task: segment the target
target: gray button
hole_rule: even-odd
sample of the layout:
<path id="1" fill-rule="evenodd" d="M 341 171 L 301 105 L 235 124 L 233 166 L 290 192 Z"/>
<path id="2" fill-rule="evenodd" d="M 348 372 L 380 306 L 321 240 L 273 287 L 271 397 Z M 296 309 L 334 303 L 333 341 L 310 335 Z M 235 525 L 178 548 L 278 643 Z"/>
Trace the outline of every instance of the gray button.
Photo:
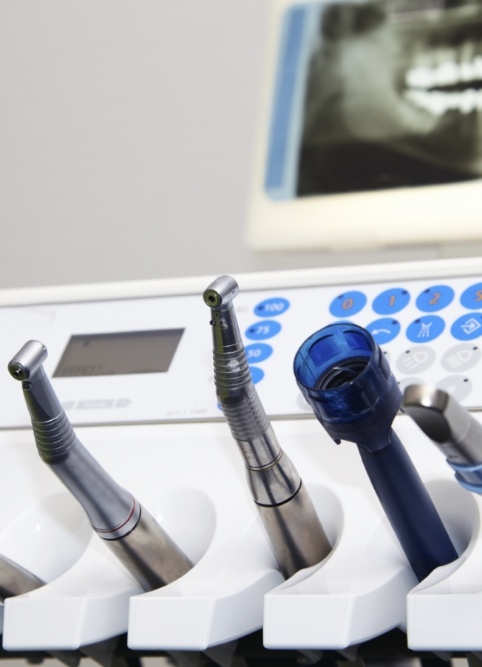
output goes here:
<path id="1" fill-rule="evenodd" d="M 450 372 L 463 372 L 475 366 L 480 360 L 481 356 L 481 352 L 480 348 L 473 344 L 469 343 L 462 343 L 449 348 L 442 357 L 441 362 L 444 369 Z"/>
<path id="2" fill-rule="evenodd" d="M 88 409 L 86 410 L 95 409 L 101 409 L 112 408 L 114 405 L 114 400 L 106 399 L 101 400 L 85 400 L 77 402 L 77 409 Z"/>
<path id="3" fill-rule="evenodd" d="M 396 363 L 397 368 L 403 373 L 419 373 L 428 369 L 435 362 L 436 355 L 432 348 L 427 346 L 415 346 L 408 349 L 399 356 Z"/>
<path id="4" fill-rule="evenodd" d="M 470 393 L 472 389 L 472 382 L 467 378 L 463 376 L 452 375 L 443 379 L 436 384 L 437 387 L 452 395 L 456 400 L 461 401 L 465 399 Z"/>

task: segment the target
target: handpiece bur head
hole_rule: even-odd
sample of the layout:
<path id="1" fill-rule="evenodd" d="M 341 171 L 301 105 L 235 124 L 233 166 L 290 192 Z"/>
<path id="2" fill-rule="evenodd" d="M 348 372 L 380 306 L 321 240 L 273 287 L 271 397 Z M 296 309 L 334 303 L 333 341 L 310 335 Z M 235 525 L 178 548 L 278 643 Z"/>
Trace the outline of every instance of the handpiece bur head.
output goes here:
<path id="1" fill-rule="evenodd" d="M 239 288 L 237 282 L 231 276 L 223 275 L 214 280 L 206 289 L 203 294 L 203 298 L 206 305 L 215 310 L 224 310 L 232 306 L 232 301 L 239 292 Z"/>
<path id="2" fill-rule="evenodd" d="M 23 381 L 28 380 L 36 374 L 41 368 L 48 355 L 45 345 L 39 341 L 31 340 L 24 344 L 24 345 L 8 364 L 8 368 L 9 372 L 13 378 L 19 381 Z"/>

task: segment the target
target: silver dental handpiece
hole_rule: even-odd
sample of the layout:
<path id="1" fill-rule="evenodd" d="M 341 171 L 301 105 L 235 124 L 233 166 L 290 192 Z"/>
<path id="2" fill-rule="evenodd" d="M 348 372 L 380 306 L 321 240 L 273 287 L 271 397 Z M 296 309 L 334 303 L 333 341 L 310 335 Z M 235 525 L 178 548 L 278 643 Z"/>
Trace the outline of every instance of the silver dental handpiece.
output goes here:
<path id="1" fill-rule="evenodd" d="M 24 397 L 30 414 L 34 436 L 40 457 L 50 468 L 79 502 L 85 511 L 94 530 L 105 542 L 146 591 L 161 587 L 179 578 L 191 568 L 193 564 L 136 498 L 112 479 L 78 439 L 55 393 L 42 365 L 47 356 L 47 348 L 40 341 L 28 341 L 9 363 L 8 368 L 12 377 L 22 382 Z"/>
<path id="2" fill-rule="evenodd" d="M 244 460 L 250 490 L 269 538 L 282 573 L 288 577 L 300 569 L 316 564 L 327 556 L 331 548 L 308 493 L 291 461 L 282 450 L 262 405 L 253 383 L 232 302 L 239 290 L 236 280 L 229 276 L 221 276 L 209 285 L 203 296 L 205 304 L 211 308 L 213 345 L 214 375 L 218 400 L 230 429 Z"/>
<path id="3" fill-rule="evenodd" d="M 460 485 L 469 490 L 478 494 L 482 494 L 482 426 L 471 413 L 459 404 L 455 398 L 443 390 L 430 385 L 420 384 L 414 384 L 406 387 L 404 392 L 402 410 L 409 415 L 445 456 L 448 464 L 455 472 L 455 476 Z"/>
<path id="4" fill-rule="evenodd" d="M 0 604 L 7 598 L 23 594 L 31 591 L 44 585 L 44 581 L 32 573 L 15 562 L 2 555 L 0 557 Z"/>

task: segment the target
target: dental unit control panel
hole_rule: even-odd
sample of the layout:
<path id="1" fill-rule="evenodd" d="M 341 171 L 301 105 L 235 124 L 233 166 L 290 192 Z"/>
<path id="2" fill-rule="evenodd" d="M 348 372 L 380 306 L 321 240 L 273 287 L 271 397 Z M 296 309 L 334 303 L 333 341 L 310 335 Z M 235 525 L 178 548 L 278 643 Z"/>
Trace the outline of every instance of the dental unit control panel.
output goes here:
<path id="1" fill-rule="evenodd" d="M 400 628 L 411 650 L 482 652 L 482 497 L 478 492 L 482 397 L 482 259 L 238 275 L 122 284 L 0 291 L 0 325 L 5 372 L 0 373 L 0 455 L 4 474 L 0 492 L 0 592 L 8 564 L 30 574 L 36 584 L 6 595 L 0 610 L 3 648 L 13 651 L 77 649 L 125 633 L 131 650 L 212 650 L 261 629 L 267 649 L 343 650 Z M 366 407 L 386 392 L 393 397 L 383 428 L 376 438 L 369 420 L 372 462 L 353 405 Z M 152 546 L 154 523 L 162 533 L 158 549 L 160 562 L 179 565 L 174 574 L 145 579 L 136 572 L 146 558 L 156 570 Z M 355 403 L 344 403 L 340 391 L 354 388 L 372 351 L 379 365 L 381 384 L 356 390 Z M 337 361 L 324 380 L 315 374 L 320 339 Z M 427 526 L 423 551 L 437 551 L 417 569 L 410 551 Z M 347 339 L 353 364 L 337 356 L 332 332 Z M 380 453 L 387 443 L 392 447 L 392 468 L 384 468 Z M 460 442 L 469 451 L 461 469 L 455 451 Z M 403 493 L 418 498 L 418 516 L 408 516 L 413 510 Z M 140 516 L 150 524 L 145 533 L 136 528 Z M 449 426 L 440 434 L 441 414 Z M 325 398 L 338 401 L 333 413 Z"/>

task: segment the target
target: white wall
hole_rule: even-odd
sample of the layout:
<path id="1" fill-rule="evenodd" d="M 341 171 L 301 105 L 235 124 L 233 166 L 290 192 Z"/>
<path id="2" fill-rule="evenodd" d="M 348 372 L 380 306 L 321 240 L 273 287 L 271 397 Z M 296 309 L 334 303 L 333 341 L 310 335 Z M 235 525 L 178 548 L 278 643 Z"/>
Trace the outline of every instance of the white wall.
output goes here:
<path id="1" fill-rule="evenodd" d="M 305 253 L 256 254 L 244 242 L 248 189 L 270 2 L 259 0 L 0 0 L 0 287 L 107 281 L 338 264 L 482 253 L 482 246 L 402 248 L 385 251 L 337 254 L 310 251 Z"/>

